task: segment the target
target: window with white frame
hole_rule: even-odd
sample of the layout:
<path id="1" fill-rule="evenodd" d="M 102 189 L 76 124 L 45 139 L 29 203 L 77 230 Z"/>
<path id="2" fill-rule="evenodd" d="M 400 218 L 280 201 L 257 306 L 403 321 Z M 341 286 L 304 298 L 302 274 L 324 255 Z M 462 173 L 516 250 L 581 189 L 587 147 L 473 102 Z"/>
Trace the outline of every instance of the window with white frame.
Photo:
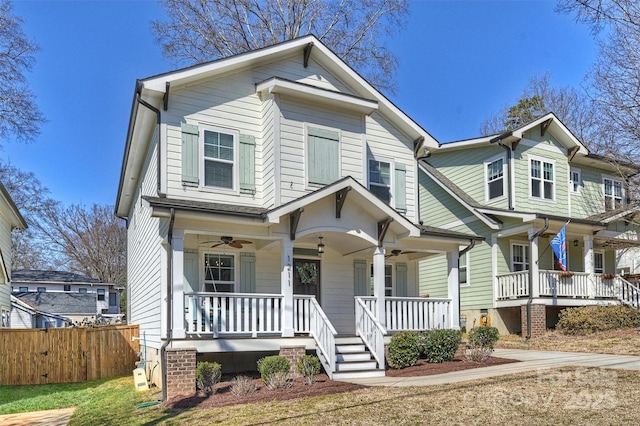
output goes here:
<path id="1" fill-rule="evenodd" d="M 516 272 L 528 270 L 529 268 L 528 248 L 528 244 L 518 243 L 512 243 L 511 248 L 511 268 L 512 272 Z"/>
<path id="2" fill-rule="evenodd" d="M 604 252 L 600 252 L 594 251 L 594 272 L 600 274 L 604 274 L 605 272 Z"/>
<path id="3" fill-rule="evenodd" d="M 571 168 L 570 171 L 570 179 L 569 184 L 570 188 L 570 192 L 574 194 L 581 194 L 582 182 L 581 176 L 581 172 L 579 169 Z"/>
<path id="4" fill-rule="evenodd" d="M 109 295 L 109 306 L 116 306 L 117 304 L 117 296 L 115 292 L 110 292 Z"/>
<path id="5" fill-rule="evenodd" d="M 237 135 L 211 129 L 202 129 L 201 135 L 203 147 L 203 155 L 202 180 L 207 187 L 214 187 L 228 189 L 235 189 L 234 183 L 236 155 L 236 143 Z"/>
<path id="6" fill-rule="evenodd" d="M 205 291 L 220 292 L 234 292 L 235 288 L 235 257 L 231 255 L 211 253 L 204 253 L 204 275 Z"/>
<path id="7" fill-rule="evenodd" d="M 393 268 L 391 264 L 386 264 L 384 269 L 385 273 L 385 297 L 393 297 Z M 370 294 L 374 296 L 374 277 L 373 264 L 371 264 L 370 271 Z"/>
<path id="8" fill-rule="evenodd" d="M 19 292 L 28 292 L 29 290 L 27 286 L 20 286 L 19 288 Z"/>
<path id="9" fill-rule="evenodd" d="M 487 200 L 491 200 L 502 197 L 504 194 L 504 158 L 500 158 L 493 161 L 486 163 Z"/>
<path id="10" fill-rule="evenodd" d="M 78 291 L 78 293 L 83 294 L 87 294 L 87 288 L 79 288 Z"/>
<path id="11" fill-rule="evenodd" d="M 603 178 L 605 210 L 612 210 L 617 208 L 621 206 L 623 202 L 623 181 L 610 178 Z"/>
<path id="12" fill-rule="evenodd" d="M 468 252 L 459 257 L 459 266 L 458 264 L 459 282 L 460 286 L 470 286 L 469 273 L 469 252 Z"/>
<path id="13" fill-rule="evenodd" d="M 391 179 L 392 173 L 392 163 L 390 162 L 382 161 L 371 158 L 369 160 L 369 187 L 370 191 L 385 203 L 390 204 L 391 200 L 391 193 L 392 183 Z"/>
<path id="14" fill-rule="evenodd" d="M 98 289 L 97 292 L 97 300 L 100 301 L 105 301 L 105 289 Z"/>
<path id="15" fill-rule="evenodd" d="M 554 170 L 554 163 L 540 159 L 534 158 L 530 158 L 530 196 L 533 198 L 537 198 L 545 200 L 554 200 L 555 185 Z"/>

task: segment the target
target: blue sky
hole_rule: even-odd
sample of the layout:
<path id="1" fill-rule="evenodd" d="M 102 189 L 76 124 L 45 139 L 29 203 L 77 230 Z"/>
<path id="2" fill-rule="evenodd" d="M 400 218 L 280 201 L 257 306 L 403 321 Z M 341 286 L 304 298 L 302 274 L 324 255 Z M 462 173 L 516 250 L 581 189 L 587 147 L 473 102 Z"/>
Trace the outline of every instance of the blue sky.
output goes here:
<path id="1" fill-rule="evenodd" d="M 155 1 L 112 0 L 108 1 L 14 0 L 14 12 L 24 19 L 23 30 L 41 47 L 34 70 L 28 76 L 31 88 L 38 97 L 38 103 L 48 120 L 36 142 L 28 145 L 5 141 L 1 156 L 24 171 L 32 171 L 50 189 L 52 197 L 66 204 L 113 204 L 115 200 L 135 80 L 171 70 L 171 63 L 164 59 L 151 34 L 149 21 L 163 17 L 163 8 Z M 411 1 L 411 14 L 406 28 L 389 43 L 398 56 L 397 93 L 389 98 L 441 142 L 477 136 L 479 127 L 485 117 L 517 99 L 532 76 L 551 72 L 553 85 L 579 85 L 595 58 L 596 46 L 586 27 L 575 23 L 573 17 L 554 13 L 555 0 L 525 1 L 415 1 Z"/>

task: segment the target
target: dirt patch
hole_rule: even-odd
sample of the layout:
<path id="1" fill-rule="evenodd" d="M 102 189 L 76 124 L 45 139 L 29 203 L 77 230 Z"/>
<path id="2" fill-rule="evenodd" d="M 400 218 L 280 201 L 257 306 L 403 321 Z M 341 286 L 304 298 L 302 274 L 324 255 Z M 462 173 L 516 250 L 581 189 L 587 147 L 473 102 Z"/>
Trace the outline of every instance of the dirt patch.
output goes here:
<path id="1" fill-rule="evenodd" d="M 314 384 L 306 386 L 301 378 L 293 380 L 290 387 L 285 390 L 268 390 L 256 373 L 244 373 L 252 378 L 258 390 L 250 395 L 236 396 L 231 391 L 231 381 L 233 377 L 223 377 L 223 381 L 216 386 L 216 393 L 210 397 L 196 396 L 170 399 L 165 405 L 170 408 L 183 409 L 196 407 L 203 408 L 212 408 L 251 403 L 282 401 L 305 397 L 320 396 L 353 391 L 364 388 L 365 386 L 344 382 L 331 380 L 325 375 L 318 375 Z M 482 363 L 476 363 L 468 361 L 461 356 L 457 356 L 454 361 L 435 364 L 420 360 L 418 365 L 400 370 L 388 369 L 386 375 L 392 377 L 406 377 L 432 375 L 515 362 L 516 360 L 492 357 Z"/>

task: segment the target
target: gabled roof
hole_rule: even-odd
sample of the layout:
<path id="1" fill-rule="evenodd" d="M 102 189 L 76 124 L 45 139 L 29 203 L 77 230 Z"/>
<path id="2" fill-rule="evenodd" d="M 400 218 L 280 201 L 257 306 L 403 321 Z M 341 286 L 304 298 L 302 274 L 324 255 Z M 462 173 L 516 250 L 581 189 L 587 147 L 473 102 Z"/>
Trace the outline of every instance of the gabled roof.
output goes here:
<path id="1" fill-rule="evenodd" d="M 7 191 L 4 185 L 0 181 L 0 213 L 5 216 L 8 222 L 12 229 L 27 229 L 27 224 L 25 220 L 19 211 L 13 200 Z"/>
<path id="2" fill-rule="evenodd" d="M 343 100 L 352 107 L 365 111 L 376 109 L 392 124 L 414 141 L 418 148 L 436 149 L 439 144 L 431 135 L 364 79 L 313 35 L 307 35 L 296 39 L 244 53 L 142 79 L 137 81 L 133 100 L 116 204 L 116 214 L 121 217 L 126 217 L 147 150 L 152 128 L 159 120 L 157 114 L 161 114 L 160 110 L 153 111 L 148 107 L 159 108 L 164 96 L 170 96 L 171 89 L 249 67 L 253 67 L 298 55 L 301 63 L 310 58 L 336 77 L 354 93 L 348 94 L 306 86 L 306 89 L 320 93 L 323 97 Z M 301 90 L 302 84 L 282 79 L 260 82 L 259 90 L 284 90 Z M 140 102 L 146 103 L 146 107 L 139 107 Z"/>
<path id="3" fill-rule="evenodd" d="M 89 293 L 83 294 L 79 293 L 57 292 L 32 292 L 28 293 L 18 293 L 13 295 L 38 310 L 53 314 L 74 315 L 97 315 L 97 301 L 95 293 Z"/>
<path id="4" fill-rule="evenodd" d="M 11 301 L 12 309 L 19 309 L 31 315 L 35 315 L 38 314 L 47 317 L 69 322 L 70 324 L 71 320 L 63 316 L 42 311 L 35 306 L 12 295 L 11 296 Z"/>
<path id="5" fill-rule="evenodd" d="M 108 283 L 104 281 L 74 273 L 65 271 L 32 270 L 14 270 L 12 273 L 12 282 L 17 283 L 48 283 L 57 284 L 61 283 L 68 284 L 87 284 L 91 285 L 95 284 L 106 285 L 115 285 L 112 283 Z"/>

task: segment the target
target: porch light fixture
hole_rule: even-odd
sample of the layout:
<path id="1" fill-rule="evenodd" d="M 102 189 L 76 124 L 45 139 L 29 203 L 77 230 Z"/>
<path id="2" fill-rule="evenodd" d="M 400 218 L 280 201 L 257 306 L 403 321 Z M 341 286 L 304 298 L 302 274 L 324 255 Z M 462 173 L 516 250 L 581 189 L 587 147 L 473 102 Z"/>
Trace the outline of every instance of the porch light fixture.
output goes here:
<path id="1" fill-rule="evenodd" d="M 578 247 L 579 243 L 579 242 L 577 239 L 573 241 L 573 245 L 574 247 Z"/>
<path id="2" fill-rule="evenodd" d="M 325 252 L 324 251 L 325 246 L 322 241 L 323 239 L 323 237 L 321 235 L 319 238 L 319 242 L 317 246 L 318 254 L 321 255 Z"/>

